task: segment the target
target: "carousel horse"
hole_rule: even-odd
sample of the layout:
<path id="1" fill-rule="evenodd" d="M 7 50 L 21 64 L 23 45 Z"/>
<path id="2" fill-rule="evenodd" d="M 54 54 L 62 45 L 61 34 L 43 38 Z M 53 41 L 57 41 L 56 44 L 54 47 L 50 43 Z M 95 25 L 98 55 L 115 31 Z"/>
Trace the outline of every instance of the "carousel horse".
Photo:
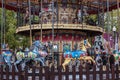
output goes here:
<path id="1" fill-rule="evenodd" d="M 18 71 L 18 68 L 17 70 L 18 65 L 21 65 L 22 69 L 23 70 L 25 66 L 24 59 L 25 61 L 25 56 L 24 52 L 20 49 L 16 52 L 16 59 L 17 59 L 15 63 L 14 63 L 16 71 Z"/>
<path id="2" fill-rule="evenodd" d="M 38 62 L 43 66 L 45 66 L 45 57 L 47 56 L 47 52 L 43 50 L 42 50 L 44 46 L 43 46 L 41 42 L 37 40 L 38 41 L 33 42 L 33 44 L 31 48 L 30 49 L 30 50 L 25 51 L 27 52 L 20 52 L 16 53 L 16 56 L 19 56 L 18 60 L 15 62 L 15 66 L 17 71 L 18 71 L 17 66 L 17 64 L 20 64 L 22 60 L 24 63 L 24 65 L 25 67 L 27 62 L 28 64 L 31 60 L 37 62 Z"/>
<path id="3" fill-rule="evenodd" d="M 113 54 L 115 58 L 115 64 L 118 64 L 119 66 L 120 58 L 120 52 L 116 50 L 113 50 Z"/>
<path id="4" fill-rule="evenodd" d="M 85 63 L 90 62 L 90 64 L 96 63 L 95 62 L 91 56 L 87 56 L 86 51 L 87 51 L 83 40 L 81 46 L 82 46 L 81 50 L 70 51 L 66 51 L 62 54 L 64 54 L 64 59 L 65 57 L 64 63 L 62 65 L 64 70 L 65 70 L 65 66 L 69 64 L 71 61 L 75 61 L 78 60 L 82 62 L 85 62 Z M 86 42 L 86 44 L 88 48 L 88 44 Z M 84 63 L 82 63 L 82 64 L 83 64 Z"/>
<path id="5" fill-rule="evenodd" d="M 6 45 L 5 44 L 4 47 L 2 45 L 3 48 L 1 54 L 3 61 L 2 59 L 3 63 L 3 67 L 4 66 L 8 65 L 9 66 L 9 70 L 12 70 L 12 61 L 13 63 L 12 58 L 13 55 L 11 50 L 10 52 L 9 48 L 8 50 Z"/>
<path id="6" fill-rule="evenodd" d="M 106 69 L 106 66 L 108 63 L 109 65 L 112 60 L 113 62 L 113 55 L 111 59 L 110 57 L 112 56 L 110 54 L 103 50 L 104 51 L 99 51 L 98 55 L 97 53 L 95 58 L 96 64 L 96 68 L 99 69 L 100 69 L 100 65 L 101 66 L 104 68 L 102 69 Z"/>
<path id="7" fill-rule="evenodd" d="M 100 54 L 97 54 L 95 59 L 96 63 L 96 68 L 99 69 L 102 64 L 103 66 L 102 56 L 101 58 Z"/>
<path id="8" fill-rule="evenodd" d="M 53 55 L 54 51 L 53 50 L 54 46 L 51 42 L 47 42 L 44 44 L 45 48 L 44 46 L 45 51 L 49 52 L 49 53 L 45 58 L 46 63 L 50 66 L 49 67 L 56 65 L 55 63 L 56 61 L 55 57 Z M 54 59 L 54 63 L 53 61 Z"/>

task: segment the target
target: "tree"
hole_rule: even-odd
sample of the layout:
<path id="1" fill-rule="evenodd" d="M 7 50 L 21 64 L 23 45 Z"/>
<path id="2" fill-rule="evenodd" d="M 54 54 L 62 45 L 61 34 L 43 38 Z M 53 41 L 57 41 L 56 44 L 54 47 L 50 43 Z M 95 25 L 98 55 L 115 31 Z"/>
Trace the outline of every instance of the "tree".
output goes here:
<path id="1" fill-rule="evenodd" d="M 5 24 L 4 28 L 5 26 L 5 42 L 9 44 L 9 47 L 13 49 L 17 48 L 22 45 L 25 46 L 30 46 L 28 45 L 29 39 L 29 38 L 16 34 L 16 30 L 17 20 L 15 16 L 17 14 L 13 11 L 7 10 L 5 10 L 5 20 L 6 20 L 4 24 Z M 20 42 L 19 38 L 22 37 L 23 37 L 23 41 Z M 0 18 L 1 16 L 1 11 L 2 11 L 0 8 Z M 1 23 L 1 18 L 0 20 L 0 25 Z M 0 34 L 1 36 L 1 32 Z"/>

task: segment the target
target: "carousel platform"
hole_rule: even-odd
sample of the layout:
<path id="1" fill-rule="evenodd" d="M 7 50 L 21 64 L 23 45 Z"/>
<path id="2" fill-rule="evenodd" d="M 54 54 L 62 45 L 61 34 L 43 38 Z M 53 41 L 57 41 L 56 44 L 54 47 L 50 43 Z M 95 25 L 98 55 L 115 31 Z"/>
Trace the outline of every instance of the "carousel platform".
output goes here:
<path id="1" fill-rule="evenodd" d="M 55 24 L 54 27 L 55 30 L 76 30 L 80 32 L 81 31 L 82 32 L 89 33 L 87 34 L 91 33 L 93 36 L 102 34 L 104 31 L 104 29 L 100 27 L 96 26 L 94 26 L 83 24 Z M 29 35 L 30 30 L 30 26 L 28 25 L 19 27 L 16 29 L 16 33 L 20 34 Z M 31 26 L 31 31 L 32 29 L 33 34 L 37 32 L 40 32 L 41 26 L 41 24 L 34 24 L 32 25 Z M 46 31 L 47 30 L 52 30 L 52 24 L 42 24 L 43 35 L 45 33 L 44 30 Z"/>

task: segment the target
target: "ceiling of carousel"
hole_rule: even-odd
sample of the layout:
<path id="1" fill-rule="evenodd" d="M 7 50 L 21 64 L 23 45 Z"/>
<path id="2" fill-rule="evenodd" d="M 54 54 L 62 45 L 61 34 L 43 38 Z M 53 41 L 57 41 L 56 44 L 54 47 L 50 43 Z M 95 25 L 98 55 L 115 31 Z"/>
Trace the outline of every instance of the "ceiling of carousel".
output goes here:
<path id="1" fill-rule="evenodd" d="M 4 5 L 5 8 L 10 10 L 19 11 L 17 10 L 23 11 L 20 9 L 26 8 L 24 7 L 28 7 L 28 2 L 31 1 L 31 7 L 32 11 L 37 10 L 39 10 L 41 5 L 41 1 L 42 1 L 43 5 L 43 6 L 50 3 L 52 1 L 57 2 L 54 4 L 58 4 L 56 3 L 60 4 L 64 4 L 64 3 L 68 5 L 74 5 L 74 4 L 78 6 L 82 6 L 80 5 L 85 6 L 86 6 L 87 10 L 88 13 L 93 14 L 98 13 L 98 11 L 102 12 L 103 10 L 104 12 L 107 11 L 109 9 L 110 12 L 111 10 L 119 8 L 120 4 L 119 6 L 120 0 L 5 0 L 0 0 L 0 7 L 2 7 L 2 1 L 3 1 Z"/>

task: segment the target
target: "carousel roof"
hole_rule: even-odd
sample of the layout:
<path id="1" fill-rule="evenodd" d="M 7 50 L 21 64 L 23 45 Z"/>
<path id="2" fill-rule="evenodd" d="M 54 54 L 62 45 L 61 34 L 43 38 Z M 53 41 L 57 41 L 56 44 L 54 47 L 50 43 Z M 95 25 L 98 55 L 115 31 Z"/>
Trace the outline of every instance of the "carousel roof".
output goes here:
<path id="1" fill-rule="evenodd" d="M 99 10 L 100 12 L 104 10 L 105 11 L 107 11 L 107 7 L 109 7 L 109 10 L 117 9 L 117 3 L 119 7 L 120 0 L 68 0 L 70 1 L 66 0 L 55 0 L 53 1 L 57 1 L 58 4 L 62 4 L 63 3 L 67 4 L 71 5 L 69 4 L 73 5 L 74 4 L 79 6 L 80 5 L 86 6 L 87 9 L 88 7 L 87 11 L 88 9 L 88 13 L 94 14 L 98 13 Z M 3 6 L 7 9 L 17 11 L 24 8 L 24 7 L 28 7 L 28 2 L 29 0 L 9 0 L 3 0 L 5 5 Z M 32 11 L 35 10 L 39 10 L 40 6 L 41 0 L 31 0 L 29 1 L 31 1 L 31 7 L 36 9 L 32 9 Z M 51 0 L 42 0 L 44 5 L 49 4 Z M 0 7 L 2 7 L 2 0 L 0 0 Z"/>

